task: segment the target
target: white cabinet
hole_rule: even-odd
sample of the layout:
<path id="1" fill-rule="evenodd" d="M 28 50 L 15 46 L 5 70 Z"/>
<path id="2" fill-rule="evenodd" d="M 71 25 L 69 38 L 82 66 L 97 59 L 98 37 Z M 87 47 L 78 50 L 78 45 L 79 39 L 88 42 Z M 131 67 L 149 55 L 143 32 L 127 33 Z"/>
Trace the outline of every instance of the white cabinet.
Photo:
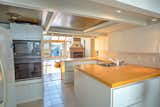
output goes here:
<path id="1" fill-rule="evenodd" d="M 130 107 L 134 106 L 133 107 L 137 105 L 138 104 L 143 102 L 143 99 L 144 95 L 143 97 L 145 90 L 143 81 L 142 83 L 139 83 L 124 87 L 116 89 L 113 89 L 113 107 Z"/>
<path id="2" fill-rule="evenodd" d="M 87 76 L 81 72 L 77 71 L 75 71 L 74 76 L 75 79 L 74 84 L 75 95 L 76 97 L 78 107 L 111 107 L 111 89 L 105 85 L 88 76 Z"/>
<path id="3" fill-rule="evenodd" d="M 73 83 L 74 81 L 74 68 L 76 65 L 89 64 L 95 64 L 98 62 L 95 60 L 86 60 L 82 61 L 84 60 L 81 60 L 77 61 L 66 61 L 61 64 L 63 65 L 61 65 L 63 69 L 62 74 L 64 81 L 64 83 Z"/>
<path id="4" fill-rule="evenodd" d="M 25 103 L 28 102 L 41 99 L 43 98 L 43 80 L 41 79 L 37 79 L 33 80 L 30 80 L 26 81 L 16 82 L 16 100 L 17 104 Z"/>
<path id="5" fill-rule="evenodd" d="M 74 86 L 76 98 L 79 106 L 77 107 L 160 107 L 160 100 L 159 102 L 160 96 L 160 80 L 159 76 L 158 78 L 151 79 L 136 83 L 127 85 L 120 87 L 115 88 L 111 88 L 99 81 L 90 76 L 89 76 L 81 71 L 75 69 L 74 74 Z"/>
<path id="6" fill-rule="evenodd" d="M 10 31 L 13 39 L 16 40 L 41 40 L 42 36 L 42 34 L 43 30 L 41 26 L 32 25 L 26 24 L 21 24 L 11 23 L 10 26 Z"/>

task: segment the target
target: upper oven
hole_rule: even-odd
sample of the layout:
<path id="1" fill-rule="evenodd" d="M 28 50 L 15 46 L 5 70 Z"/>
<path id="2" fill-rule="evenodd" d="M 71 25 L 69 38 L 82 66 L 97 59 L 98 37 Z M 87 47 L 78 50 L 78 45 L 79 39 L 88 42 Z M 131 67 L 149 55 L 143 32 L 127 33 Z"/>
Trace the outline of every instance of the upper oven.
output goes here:
<path id="1" fill-rule="evenodd" d="M 35 41 L 29 40 L 31 41 L 27 40 L 14 40 L 13 42 L 14 56 L 17 57 L 23 57 L 27 56 L 25 57 L 34 56 L 41 56 L 41 42 L 39 41 Z"/>

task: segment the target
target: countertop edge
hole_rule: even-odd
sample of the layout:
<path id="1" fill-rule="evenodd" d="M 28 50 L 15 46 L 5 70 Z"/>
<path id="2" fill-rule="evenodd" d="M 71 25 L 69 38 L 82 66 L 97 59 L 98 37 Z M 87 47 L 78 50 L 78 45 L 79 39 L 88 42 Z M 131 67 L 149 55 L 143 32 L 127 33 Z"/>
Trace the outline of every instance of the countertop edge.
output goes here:
<path id="1" fill-rule="evenodd" d="M 150 79 L 155 78 L 160 76 L 160 74 L 159 73 L 150 75 L 151 76 L 144 76 L 140 78 L 137 78 L 130 80 L 122 82 L 123 81 L 113 84 L 107 83 L 107 82 L 100 79 L 95 76 L 90 74 L 91 73 L 88 73 L 80 68 L 79 67 L 78 65 L 74 67 L 74 69 L 78 69 L 77 70 L 82 72 L 93 78 L 94 78 L 98 81 L 101 82 L 111 88 L 116 88 L 131 84 L 132 84 L 144 81 Z"/>

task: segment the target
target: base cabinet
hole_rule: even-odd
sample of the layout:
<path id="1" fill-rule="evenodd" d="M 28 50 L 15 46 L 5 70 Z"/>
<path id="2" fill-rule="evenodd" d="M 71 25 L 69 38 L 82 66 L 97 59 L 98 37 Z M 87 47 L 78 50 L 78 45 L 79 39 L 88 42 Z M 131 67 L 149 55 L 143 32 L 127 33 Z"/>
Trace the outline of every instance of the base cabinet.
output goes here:
<path id="1" fill-rule="evenodd" d="M 76 69 L 75 68 L 74 77 L 74 85 L 75 93 L 78 105 L 80 106 L 78 107 L 160 107 L 160 100 L 159 102 L 160 96 L 160 78 L 155 78 L 148 80 L 132 84 L 116 88 L 111 88 L 106 85 L 95 79 Z"/>
<path id="2" fill-rule="evenodd" d="M 79 60 L 81 61 L 71 61 L 67 62 L 66 60 L 66 62 L 62 62 L 61 65 L 62 74 L 62 78 L 64 81 L 64 83 L 73 83 L 74 81 L 74 66 L 78 65 L 87 64 L 95 64 L 98 62 L 95 60 L 87 60 L 89 61 L 83 60 L 85 61 Z"/>

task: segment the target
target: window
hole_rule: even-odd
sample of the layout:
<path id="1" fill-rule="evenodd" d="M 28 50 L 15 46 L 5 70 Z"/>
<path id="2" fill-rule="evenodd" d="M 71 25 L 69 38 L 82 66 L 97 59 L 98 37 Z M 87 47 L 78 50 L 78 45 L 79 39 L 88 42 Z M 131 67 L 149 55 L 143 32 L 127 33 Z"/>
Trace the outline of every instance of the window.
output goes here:
<path id="1" fill-rule="evenodd" d="M 70 56 L 70 49 L 71 43 L 73 38 L 72 37 L 60 36 L 56 36 L 44 35 L 43 37 L 42 44 L 43 44 L 42 46 L 43 50 L 42 48 L 43 52 L 43 57 L 49 58 L 68 57 Z"/>

